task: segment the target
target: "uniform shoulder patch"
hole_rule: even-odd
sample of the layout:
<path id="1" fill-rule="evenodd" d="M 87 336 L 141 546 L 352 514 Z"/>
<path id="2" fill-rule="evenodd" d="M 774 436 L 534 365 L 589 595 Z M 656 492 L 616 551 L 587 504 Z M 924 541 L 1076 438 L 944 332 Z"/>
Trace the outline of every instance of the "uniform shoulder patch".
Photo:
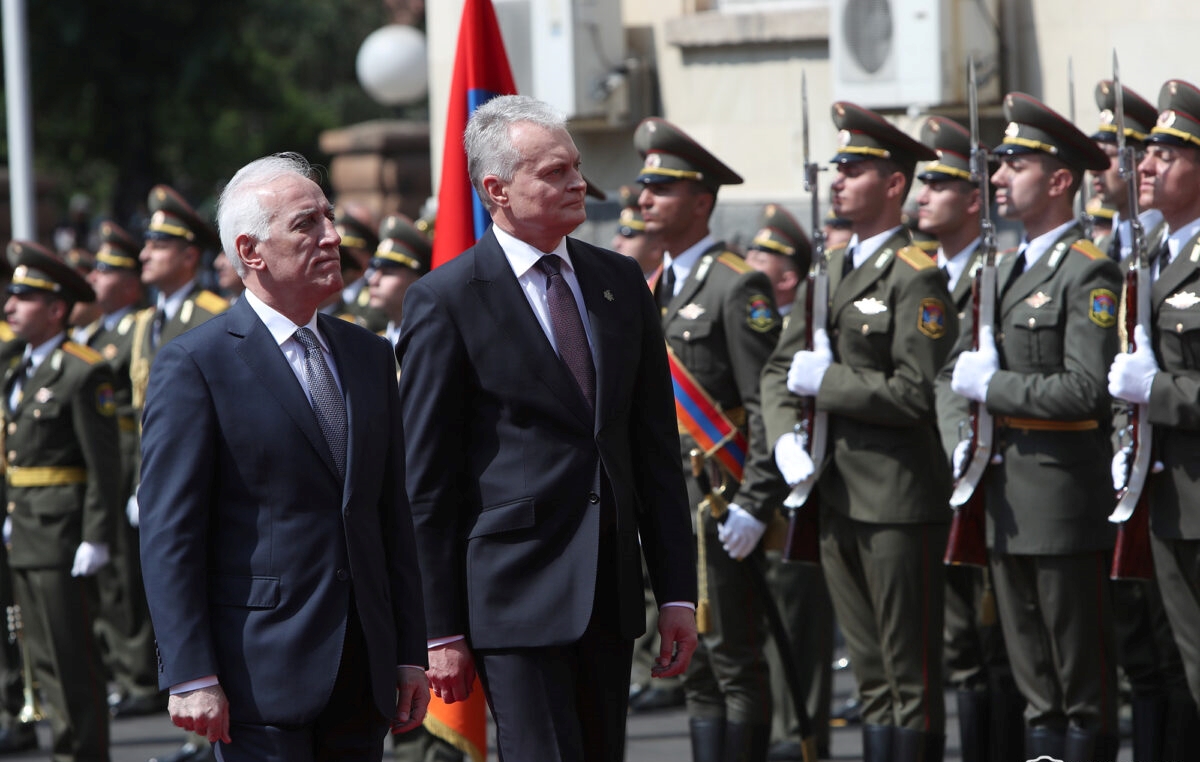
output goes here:
<path id="1" fill-rule="evenodd" d="M 923 299 L 920 304 L 918 319 L 918 328 L 921 333 L 935 340 L 943 337 L 946 332 L 946 306 L 942 300 L 933 297 Z"/>
<path id="2" fill-rule="evenodd" d="M 16 337 L 10 325 L 5 321 L 0 321 L 0 342 L 8 342 L 13 341 Z"/>
<path id="3" fill-rule="evenodd" d="M 749 272 L 753 269 L 747 264 L 743 258 L 734 253 L 726 251 L 719 255 L 717 261 L 737 273 L 742 274 Z"/>
<path id="4" fill-rule="evenodd" d="M 96 389 L 96 408 L 99 413 L 106 417 L 111 417 L 115 415 L 116 411 L 115 395 L 113 387 L 110 383 L 105 382 L 98 385 Z"/>
<path id="5" fill-rule="evenodd" d="M 62 344 L 63 351 L 91 365 L 101 361 L 103 359 L 101 354 L 94 349 L 71 341 L 67 341 Z"/>
<path id="6" fill-rule="evenodd" d="M 914 269 L 919 271 L 937 266 L 935 260 L 926 252 L 916 246 L 905 246 L 898 251 L 896 256 Z"/>
<path id="7" fill-rule="evenodd" d="M 771 299 L 762 294 L 755 294 L 749 297 L 747 305 L 747 324 L 752 330 L 762 333 L 768 332 L 780 323 L 779 315 Z"/>
<path id="8" fill-rule="evenodd" d="M 229 306 L 228 301 L 222 297 L 208 290 L 201 290 L 194 298 L 195 304 L 205 311 L 215 314 L 223 313 Z"/>
<path id="9" fill-rule="evenodd" d="M 1116 325 L 1119 300 L 1113 291 L 1106 289 L 1093 289 L 1090 293 L 1089 318 L 1102 328 L 1110 328 Z"/>
<path id="10" fill-rule="evenodd" d="M 1085 256 L 1090 260 L 1094 260 L 1102 258 L 1106 256 L 1090 239 L 1082 238 L 1072 244 L 1071 249 Z"/>

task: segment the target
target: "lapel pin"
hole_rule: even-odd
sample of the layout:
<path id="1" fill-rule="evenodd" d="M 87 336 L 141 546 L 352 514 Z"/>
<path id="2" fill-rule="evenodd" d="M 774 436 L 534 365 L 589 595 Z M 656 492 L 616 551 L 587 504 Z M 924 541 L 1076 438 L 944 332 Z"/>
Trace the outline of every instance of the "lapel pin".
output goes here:
<path id="1" fill-rule="evenodd" d="M 603 296 L 607 301 L 612 302 L 614 301 L 614 296 L 610 289 L 603 292 Z"/>

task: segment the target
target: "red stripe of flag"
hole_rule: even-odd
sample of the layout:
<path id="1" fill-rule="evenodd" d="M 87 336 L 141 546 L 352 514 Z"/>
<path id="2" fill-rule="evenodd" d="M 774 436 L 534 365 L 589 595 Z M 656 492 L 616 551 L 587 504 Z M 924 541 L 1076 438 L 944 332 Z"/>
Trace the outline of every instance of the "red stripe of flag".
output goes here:
<path id="1" fill-rule="evenodd" d="M 497 95 L 517 94 L 499 26 L 491 0 L 466 0 L 463 7 L 449 99 L 438 197 L 437 224 L 431 263 L 435 267 L 453 258 L 474 244 L 483 233 L 490 220 L 470 184 L 463 142 L 463 134 L 469 117 L 476 108 Z"/>

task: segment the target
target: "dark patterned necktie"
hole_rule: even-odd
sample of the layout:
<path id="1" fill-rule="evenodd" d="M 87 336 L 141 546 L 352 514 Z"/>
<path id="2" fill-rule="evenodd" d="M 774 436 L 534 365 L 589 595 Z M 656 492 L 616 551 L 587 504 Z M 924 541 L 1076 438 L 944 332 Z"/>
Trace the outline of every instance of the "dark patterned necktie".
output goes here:
<path id="1" fill-rule="evenodd" d="M 315 334 L 306 327 L 300 327 L 293 336 L 305 349 L 305 376 L 314 412 L 329 447 L 340 476 L 344 478 L 346 465 L 347 421 L 344 399 L 325 360 Z"/>
<path id="2" fill-rule="evenodd" d="M 546 295 L 553 334 L 559 355 L 574 377 L 590 408 L 594 410 L 596 377 L 595 369 L 582 319 L 577 304 L 569 286 L 561 274 L 561 260 L 556 254 L 544 255 L 536 265 L 546 276 Z"/>

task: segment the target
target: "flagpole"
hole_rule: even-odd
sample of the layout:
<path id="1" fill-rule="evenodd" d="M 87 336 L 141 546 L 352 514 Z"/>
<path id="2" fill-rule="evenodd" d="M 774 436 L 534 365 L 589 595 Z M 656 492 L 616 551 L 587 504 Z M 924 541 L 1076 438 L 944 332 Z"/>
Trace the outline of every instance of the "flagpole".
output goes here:
<path id="1" fill-rule="evenodd" d="M 32 160 L 33 145 L 26 8 L 25 0 L 2 0 L 2 14 L 7 118 L 9 187 L 12 237 L 16 239 L 37 240 L 37 235 Z"/>

